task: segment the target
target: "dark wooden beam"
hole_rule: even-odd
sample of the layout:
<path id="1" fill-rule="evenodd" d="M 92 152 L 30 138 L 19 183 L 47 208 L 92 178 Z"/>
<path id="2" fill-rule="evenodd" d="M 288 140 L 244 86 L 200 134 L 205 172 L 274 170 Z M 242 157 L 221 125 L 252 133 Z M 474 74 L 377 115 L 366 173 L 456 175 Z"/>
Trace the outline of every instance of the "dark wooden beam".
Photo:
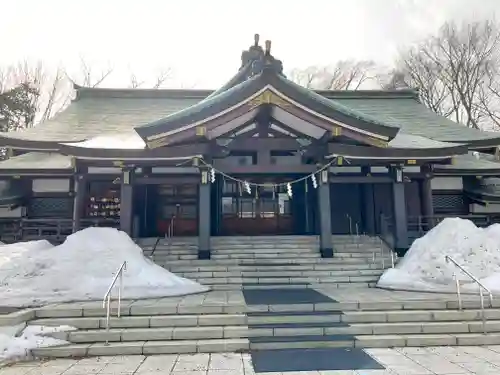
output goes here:
<path id="1" fill-rule="evenodd" d="M 301 146 L 295 139 L 291 138 L 265 138 L 254 137 L 250 138 L 236 138 L 227 146 L 230 150 L 247 151 L 260 151 L 264 150 L 275 151 L 295 151 L 300 150 Z"/>
<path id="2" fill-rule="evenodd" d="M 403 149 L 399 148 L 393 148 L 371 147 L 352 145 L 337 143 L 328 143 L 328 153 L 330 154 L 345 155 L 347 159 L 350 156 L 370 158 L 374 157 L 395 158 L 414 158 L 425 157 L 427 163 L 431 162 L 433 157 L 437 158 L 452 157 L 452 155 L 463 154 L 467 152 L 467 146 L 455 146 L 431 149 L 421 149 L 423 148 L 415 149 L 407 148 Z"/>
<path id="3" fill-rule="evenodd" d="M 360 176 L 362 175 L 356 176 L 341 176 L 335 175 L 337 176 L 329 176 L 330 183 L 336 183 L 340 184 L 347 183 L 389 183 L 394 181 L 390 176 Z"/>
<path id="4" fill-rule="evenodd" d="M 167 146 L 154 149 L 131 150 L 115 149 L 93 149 L 82 147 L 76 147 L 64 145 L 61 145 L 61 152 L 64 154 L 71 155 L 82 158 L 89 157 L 93 158 L 93 161 L 99 158 L 103 158 L 120 160 L 129 159 L 154 158 L 160 158 L 181 157 L 206 154 L 209 150 L 209 142 L 200 142 L 195 143 Z"/>
<path id="5" fill-rule="evenodd" d="M 136 177 L 133 184 L 142 185 L 149 185 L 172 184 L 197 184 L 200 179 L 199 175 L 187 176 L 181 174 L 181 175 L 155 177 Z"/>
<path id="6" fill-rule="evenodd" d="M 234 165 L 221 165 L 220 160 L 215 160 L 214 167 L 221 171 L 225 173 L 232 174 L 261 174 L 265 173 L 272 174 L 307 174 L 315 172 L 318 168 L 314 165 L 248 165 L 244 166 Z"/>

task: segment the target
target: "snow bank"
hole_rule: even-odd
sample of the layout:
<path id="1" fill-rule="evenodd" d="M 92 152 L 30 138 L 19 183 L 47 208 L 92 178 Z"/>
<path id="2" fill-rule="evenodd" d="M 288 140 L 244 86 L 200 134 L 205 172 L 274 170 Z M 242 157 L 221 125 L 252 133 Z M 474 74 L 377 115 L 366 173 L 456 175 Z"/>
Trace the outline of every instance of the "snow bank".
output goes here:
<path id="1" fill-rule="evenodd" d="M 69 344 L 69 342 L 51 337 L 50 334 L 57 332 L 73 331 L 77 329 L 69 326 L 50 327 L 40 326 L 28 326 L 19 334 L 14 333 L 18 330 L 17 326 L 7 327 L 0 328 L 0 365 L 12 362 L 18 360 L 23 360 L 30 357 L 30 351 L 33 349 L 42 347 L 57 346 Z"/>
<path id="2" fill-rule="evenodd" d="M 446 262 L 445 258 L 447 254 L 482 282 L 495 293 L 500 293 L 500 225 L 494 224 L 487 228 L 479 228 L 471 221 L 458 218 L 447 218 L 421 238 L 417 239 L 403 258 L 395 268 L 387 270 L 381 277 L 377 286 L 384 288 L 444 292 L 456 291 L 453 276 L 455 271 L 464 291 L 477 291 L 478 285 L 474 283 L 454 265 Z"/>
<path id="3" fill-rule="evenodd" d="M 177 296 L 208 291 L 208 288 L 190 280 L 178 277 L 157 265 L 143 255 L 142 249 L 138 246 L 123 232 L 110 228 L 88 228 L 69 236 L 63 244 L 55 247 L 46 241 L 34 241 L 0 246 L 0 304 L 6 306 L 31 306 L 49 303 L 90 300 L 101 300 L 109 287 L 113 276 L 123 261 L 127 261 L 127 269 L 124 274 L 123 298 L 130 299 Z"/>

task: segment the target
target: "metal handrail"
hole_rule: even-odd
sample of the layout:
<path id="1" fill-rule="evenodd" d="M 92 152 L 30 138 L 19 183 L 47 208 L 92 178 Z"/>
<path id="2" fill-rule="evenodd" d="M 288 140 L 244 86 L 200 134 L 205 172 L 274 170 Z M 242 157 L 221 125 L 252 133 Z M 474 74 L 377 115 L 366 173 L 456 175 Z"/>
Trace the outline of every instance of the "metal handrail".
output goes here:
<path id="1" fill-rule="evenodd" d="M 117 317 L 121 317 L 121 299 L 123 284 L 123 273 L 127 267 L 127 263 L 128 262 L 124 261 L 119 268 L 110 285 L 103 299 L 103 308 L 106 308 L 106 340 L 105 345 L 109 344 L 108 338 L 109 336 L 110 323 L 111 307 L 111 293 L 119 277 L 118 305 Z"/>
<path id="2" fill-rule="evenodd" d="M 157 238 L 153 246 L 152 253 L 151 251 L 151 256 L 150 256 L 153 261 L 154 259 L 154 254 L 160 241 L 160 237 L 157 237 Z"/>
<path id="3" fill-rule="evenodd" d="M 487 333 L 486 328 L 486 318 L 484 305 L 484 301 L 483 288 L 489 295 L 490 307 L 494 306 L 493 305 L 493 295 L 490 289 L 485 286 L 473 275 L 464 268 L 456 261 L 450 256 L 446 255 L 445 258 L 446 262 L 451 262 L 457 267 L 466 275 L 479 286 L 480 302 L 481 308 L 483 331 L 485 335 Z M 453 273 L 453 277 L 455 281 L 456 285 L 457 292 L 458 306 L 459 310 L 462 310 L 462 302 L 460 290 L 460 284 L 458 279 L 455 273 Z"/>
<path id="4" fill-rule="evenodd" d="M 168 224 L 167 230 L 165 234 L 165 237 L 169 239 L 169 238 L 173 237 L 174 232 L 174 228 L 175 220 L 176 216 L 174 215 L 170 218 L 169 225 Z"/>

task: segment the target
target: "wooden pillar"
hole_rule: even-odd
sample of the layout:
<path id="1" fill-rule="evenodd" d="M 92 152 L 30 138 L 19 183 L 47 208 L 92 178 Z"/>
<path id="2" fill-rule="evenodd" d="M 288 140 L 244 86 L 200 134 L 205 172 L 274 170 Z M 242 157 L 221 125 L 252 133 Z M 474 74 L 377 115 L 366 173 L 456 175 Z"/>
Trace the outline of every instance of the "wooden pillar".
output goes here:
<path id="1" fill-rule="evenodd" d="M 408 249 L 408 229 L 406 204 L 405 195 L 405 189 L 403 171 L 401 168 L 391 168 L 394 181 L 392 185 L 393 207 L 393 213 L 394 235 L 395 239 L 394 243 L 396 249 Z"/>
<path id="2" fill-rule="evenodd" d="M 320 218 L 320 253 L 323 258 L 329 258 L 333 257 L 332 233 L 331 218 L 330 191 L 330 185 L 329 181 L 328 170 L 323 170 L 320 175 L 320 179 L 318 189 L 318 210 Z"/>
<path id="3" fill-rule="evenodd" d="M 123 168 L 120 181 L 121 185 L 120 212 L 120 230 L 126 233 L 130 236 L 132 236 L 133 232 L 133 182 L 132 184 L 134 170 L 127 168 Z"/>
<path id="4" fill-rule="evenodd" d="M 374 188 L 372 183 L 361 184 L 362 194 L 362 216 L 364 220 L 364 227 L 367 234 L 372 235 L 376 235 L 376 228 L 375 224 L 376 222 L 375 211 Z"/>
<path id="5" fill-rule="evenodd" d="M 435 224 L 433 219 L 434 213 L 431 182 L 432 180 L 432 174 L 431 174 L 428 166 L 421 168 L 424 173 L 424 178 L 420 182 L 421 208 L 422 216 L 424 216 L 423 222 L 427 224 L 427 228 L 424 228 L 428 230 L 433 228 Z"/>
<path id="6" fill-rule="evenodd" d="M 211 184 L 209 180 L 209 172 L 205 169 L 201 169 L 201 178 L 199 186 L 198 209 L 198 238 L 199 242 L 198 249 L 198 259 L 210 259 L 211 255 L 211 248 L 210 244 L 211 228 Z"/>
<path id="7" fill-rule="evenodd" d="M 74 175 L 74 187 L 73 191 L 74 199 L 73 213 L 72 228 L 73 233 L 79 231 L 81 227 L 81 219 L 84 214 L 85 206 L 85 200 L 87 188 L 87 174 L 81 174 L 79 173 Z"/>

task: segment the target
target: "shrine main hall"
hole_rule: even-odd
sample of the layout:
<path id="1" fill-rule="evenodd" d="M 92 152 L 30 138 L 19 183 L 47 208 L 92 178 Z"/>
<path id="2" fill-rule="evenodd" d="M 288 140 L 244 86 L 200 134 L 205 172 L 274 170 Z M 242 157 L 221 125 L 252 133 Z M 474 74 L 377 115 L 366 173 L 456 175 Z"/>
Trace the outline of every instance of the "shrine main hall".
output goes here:
<path id="1" fill-rule="evenodd" d="M 32 128 L 0 134 L 0 146 L 8 149 L 8 159 L 0 162 L 0 225 L 42 237 L 47 228 L 57 228 L 58 235 L 65 235 L 88 226 L 114 226 L 134 237 L 198 237 L 198 257 L 210 258 L 211 236 L 232 236 L 316 235 L 320 238 L 318 251 L 325 257 L 333 256 L 332 234 L 390 234 L 394 248 L 405 249 L 412 242 L 415 221 L 429 229 L 437 216 L 482 215 L 492 217 L 499 213 L 500 194 L 495 188 L 500 169 L 497 159 L 500 134 L 469 128 L 434 113 L 420 103 L 418 91 L 408 89 L 343 91 L 307 89 L 293 82 L 284 74 L 282 61 L 273 56 L 269 40 L 261 46 L 257 35 L 254 44 L 242 53 L 240 69 L 216 91 L 185 89 L 174 90 L 91 88 L 74 85 L 75 97 L 66 109 L 52 118 Z"/>

